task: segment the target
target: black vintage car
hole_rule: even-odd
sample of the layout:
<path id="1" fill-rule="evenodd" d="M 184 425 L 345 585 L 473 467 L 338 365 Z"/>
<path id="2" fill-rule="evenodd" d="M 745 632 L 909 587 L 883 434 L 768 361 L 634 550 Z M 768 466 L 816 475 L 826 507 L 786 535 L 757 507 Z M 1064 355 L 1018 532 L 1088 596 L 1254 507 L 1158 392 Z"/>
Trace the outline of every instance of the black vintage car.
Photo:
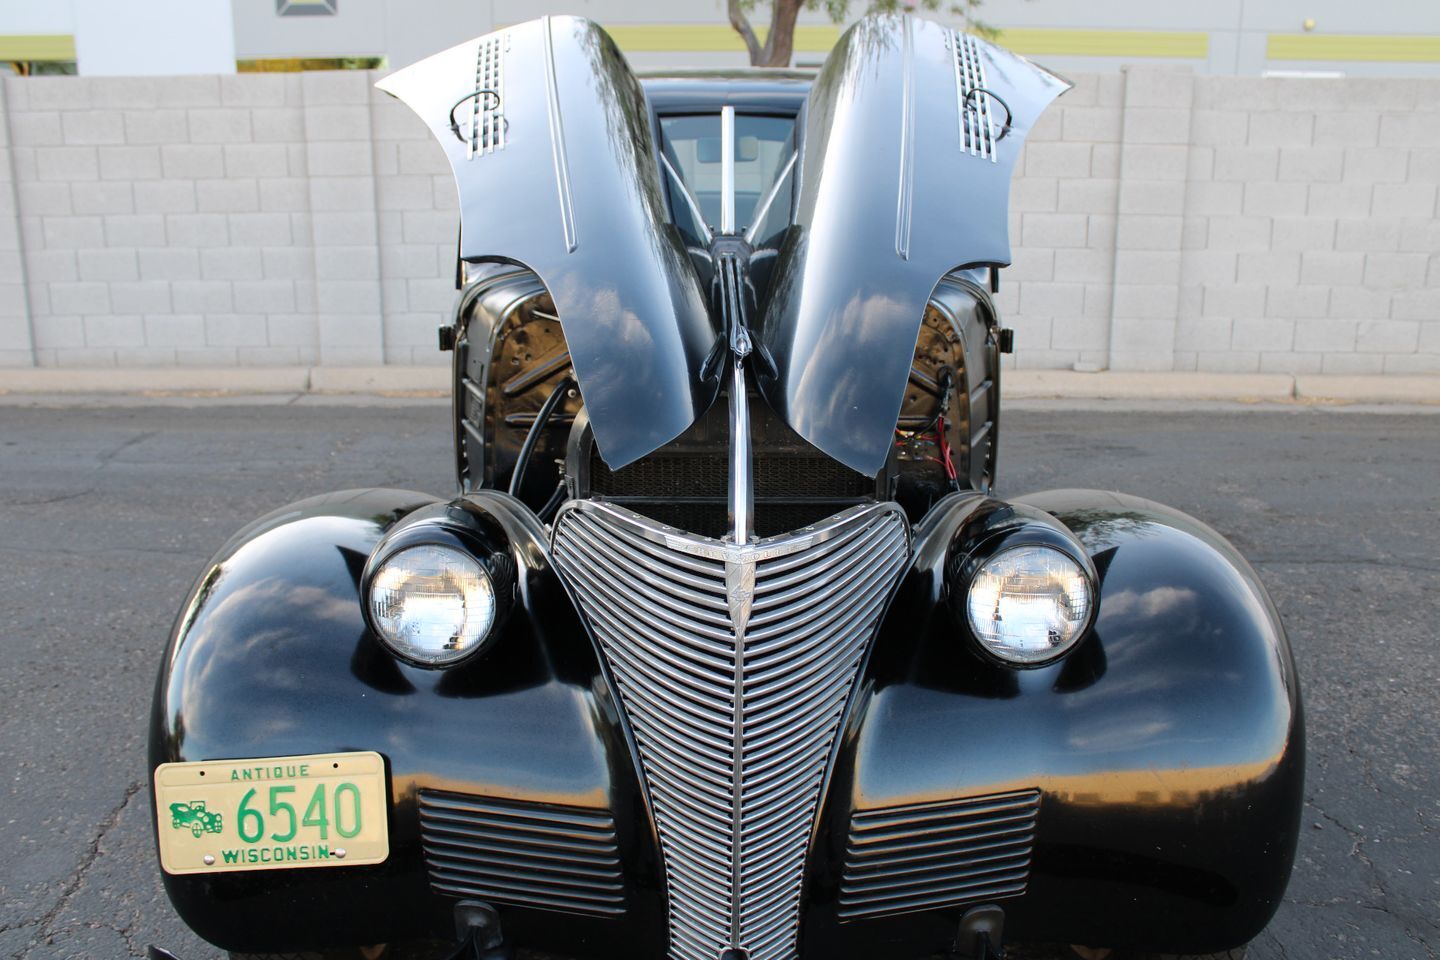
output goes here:
<path id="1" fill-rule="evenodd" d="M 394 74 L 381 83 L 429 124 L 453 164 L 461 198 L 460 295 L 440 345 L 453 351 L 457 494 L 449 500 L 393 489 L 348 490 L 285 506 L 234 536 L 203 573 L 178 619 L 157 685 L 151 745 L 160 856 L 170 900 L 201 937 L 237 954 L 377 957 L 385 945 L 448 940 L 459 957 L 506 956 L 515 948 L 571 957 L 748 960 L 998 957 L 1007 942 L 1079 945 L 1079 953 L 1205 954 L 1242 947 L 1270 921 L 1290 875 L 1302 795 L 1303 739 L 1298 683 L 1282 624 L 1253 570 L 1221 536 L 1187 515 L 1135 497 L 1083 489 L 996 496 L 1001 356 L 1011 345 L 991 298 L 1006 263 L 1008 183 L 1026 132 L 1066 82 L 979 39 L 912 17 L 868 17 L 846 33 L 817 76 L 758 72 L 636 79 L 605 32 L 583 19 L 551 17 L 484 36 Z M 208 804 L 219 831 L 173 830 L 172 803 Z"/>

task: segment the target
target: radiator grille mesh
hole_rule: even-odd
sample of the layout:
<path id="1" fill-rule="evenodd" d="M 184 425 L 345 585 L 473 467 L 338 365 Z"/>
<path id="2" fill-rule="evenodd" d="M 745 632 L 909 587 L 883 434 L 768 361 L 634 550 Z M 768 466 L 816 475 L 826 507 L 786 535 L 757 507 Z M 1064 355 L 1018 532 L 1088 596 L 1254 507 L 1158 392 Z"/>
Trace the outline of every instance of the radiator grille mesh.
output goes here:
<path id="1" fill-rule="evenodd" d="M 796 956 L 803 866 L 832 745 L 864 652 L 909 554 L 909 532 L 902 511 L 891 503 L 853 508 L 809 530 L 740 547 L 663 528 L 635 514 L 595 501 L 575 501 L 557 519 L 553 556 L 602 648 L 635 737 L 658 830 L 668 883 L 671 958 L 675 960 L 715 960 L 726 948 L 743 948 L 752 960 L 788 960 Z"/>
<path id="2" fill-rule="evenodd" d="M 590 915 L 615 916 L 625 911 L 624 888 L 614 822 L 608 811 L 511 801 L 423 790 L 419 802 L 422 846 L 432 888 L 446 895 Z"/>
<path id="3" fill-rule="evenodd" d="M 1040 796 L 1036 789 L 955 801 L 894 807 L 859 813 L 853 819 L 841 885 L 838 913 L 843 921 L 894 915 L 1022 895 L 1027 884 Z"/>

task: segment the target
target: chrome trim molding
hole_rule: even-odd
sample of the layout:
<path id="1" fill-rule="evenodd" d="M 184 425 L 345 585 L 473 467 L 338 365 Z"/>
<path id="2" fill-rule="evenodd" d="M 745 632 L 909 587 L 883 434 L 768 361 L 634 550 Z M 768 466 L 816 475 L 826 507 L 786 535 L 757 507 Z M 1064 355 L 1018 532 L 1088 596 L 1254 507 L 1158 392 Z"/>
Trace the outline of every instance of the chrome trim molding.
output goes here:
<path id="1" fill-rule="evenodd" d="M 719 232 L 724 235 L 733 235 L 736 229 L 735 220 L 735 111 L 733 106 L 723 106 L 721 112 L 721 203 Z"/>
<path id="2" fill-rule="evenodd" d="M 788 160 L 760 203 L 752 217 L 752 222 L 747 229 L 744 235 L 746 241 L 753 244 L 757 238 L 759 229 L 765 220 L 779 192 L 783 187 L 794 169 L 799 155 L 798 151 L 792 152 Z"/>
<path id="3" fill-rule="evenodd" d="M 909 260 L 914 187 L 914 20 L 906 17 L 903 24 L 902 85 L 900 125 L 899 167 L 895 250 L 900 259 Z"/>
<path id="4" fill-rule="evenodd" d="M 736 351 L 734 355 L 729 398 L 731 427 L 728 502 L 733 544 L 749 543 L 754 531 L 753 460 L 746 376 L 743 358 L 749 353 L 749 339 L 743 328 L 739 332 L 745 353 Z"/>
<path id="5" fill-rule="evenodd" d="M 910 558 L 910 531 L 902 510 L 892 502 L 858 506 L 799 532 L 741 544 L 687 534 L 599 500 L 578 500 L 564 506 L 554 525 L 553 560 L 602 650 L 637 745 L 666 867 L 671 960 L 714 960 L 731 949 L 752 960 L 790 960 L 797 956 L 804 864 L 838 728 L 878 622 Z"/>
<path id="6" fill-rule="evenodd" d="M 696 199 L 663 151 L 659 153 L 660 161 L 665 172 L 680 191 L 696 223 L 703 232 L 702 239 L 708 244 L 713 238 L 713 232 L 709 224 L 705 220 L 704 215 Z"/>
<path id="7" fill-rule="evenodd" d="M 552 153 L 565 245 L 568 253 L 574 253 L 578 244 L 568 166 L 568 158 L 557 82 L 552 18 L 548 15 L 542 19 L 542 30 L 544 42 L 544 61 L 547 86 L 548 120 L 551 137 Z"/>

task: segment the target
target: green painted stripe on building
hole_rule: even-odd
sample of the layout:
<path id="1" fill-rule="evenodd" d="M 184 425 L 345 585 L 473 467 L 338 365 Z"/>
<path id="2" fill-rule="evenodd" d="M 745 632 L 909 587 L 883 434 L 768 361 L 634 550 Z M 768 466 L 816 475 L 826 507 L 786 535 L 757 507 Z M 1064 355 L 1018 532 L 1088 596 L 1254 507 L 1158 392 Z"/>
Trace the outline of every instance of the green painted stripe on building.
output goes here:
<path id="1" fill-rule="evenodd" d="M 72 61 L 76 59 L 74 35 L 0 35 L 0 61 L 32 62 L 41 61 Z"/>
<path id="2" fill-rule="evenodd" d="M 603 27 L 623 50 L 634 52 L 745 52 L 743 39 L 727 24 L 607 24 Z M 794 49 L 798 52 L 828 52 L 839 38 L 840 28 L 834 25 L 796 25 L 794 37 Z M 768 28 L 756 27 L 757 38 L 763 43 L 768 33 Z"/>
<path id="3" fill-rule="evenodd" d="M 1440 62 L 1440 36 L 1433 35 L 1289 34 L 1270 34 L 1267 39 L 1267 58 L 1271 60 L 1290 61 L 1358 61 L 1381 62 Z"/>
<path id="4" fill-rule="evenodd" d="M 1173 32 L 1126 30 L 1090 30 L 1017 28 L 1002 31 L 1000 44 L 1023 54 L 1037 54 L 1145 58 L 1203 59 L 1208 56 L 1209 35 L 1201 32 Z M 634 52 L 745 52 L 742 40 L 728 24 L 606 24 L 605 28 L 623 50 Z M 836 25 L 797 25 L 795 33 L 795 51 L 810 53 L 827 53 L 839 37 L 841 28 Z M 767 29 L 758 26 L 757 35 L 763 44 Z"/>
<path id="5" fill-rule="evenodd" d="M 1022 55 L 1056 55 L 1109 57 L 1205 59 L 1209 51 L 1209 34 L 1202 32 L 1014 28 L 1001 30 L 997 43 Z"/>

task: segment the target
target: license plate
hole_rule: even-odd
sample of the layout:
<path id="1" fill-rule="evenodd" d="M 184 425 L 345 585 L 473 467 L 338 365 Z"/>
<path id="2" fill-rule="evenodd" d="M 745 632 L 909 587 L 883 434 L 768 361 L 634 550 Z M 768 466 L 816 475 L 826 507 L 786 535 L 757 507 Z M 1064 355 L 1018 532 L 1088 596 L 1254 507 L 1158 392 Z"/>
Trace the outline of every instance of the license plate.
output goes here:
<path id="1" fill-rule="evenodd" d="M 161 764 L 154 774 L 160 857 L 163 869 L 172 874 L 363 865 L 383 862 L 388 856 L 387 799 L 383 758 L 372 751 L 320 755 Z"/>

